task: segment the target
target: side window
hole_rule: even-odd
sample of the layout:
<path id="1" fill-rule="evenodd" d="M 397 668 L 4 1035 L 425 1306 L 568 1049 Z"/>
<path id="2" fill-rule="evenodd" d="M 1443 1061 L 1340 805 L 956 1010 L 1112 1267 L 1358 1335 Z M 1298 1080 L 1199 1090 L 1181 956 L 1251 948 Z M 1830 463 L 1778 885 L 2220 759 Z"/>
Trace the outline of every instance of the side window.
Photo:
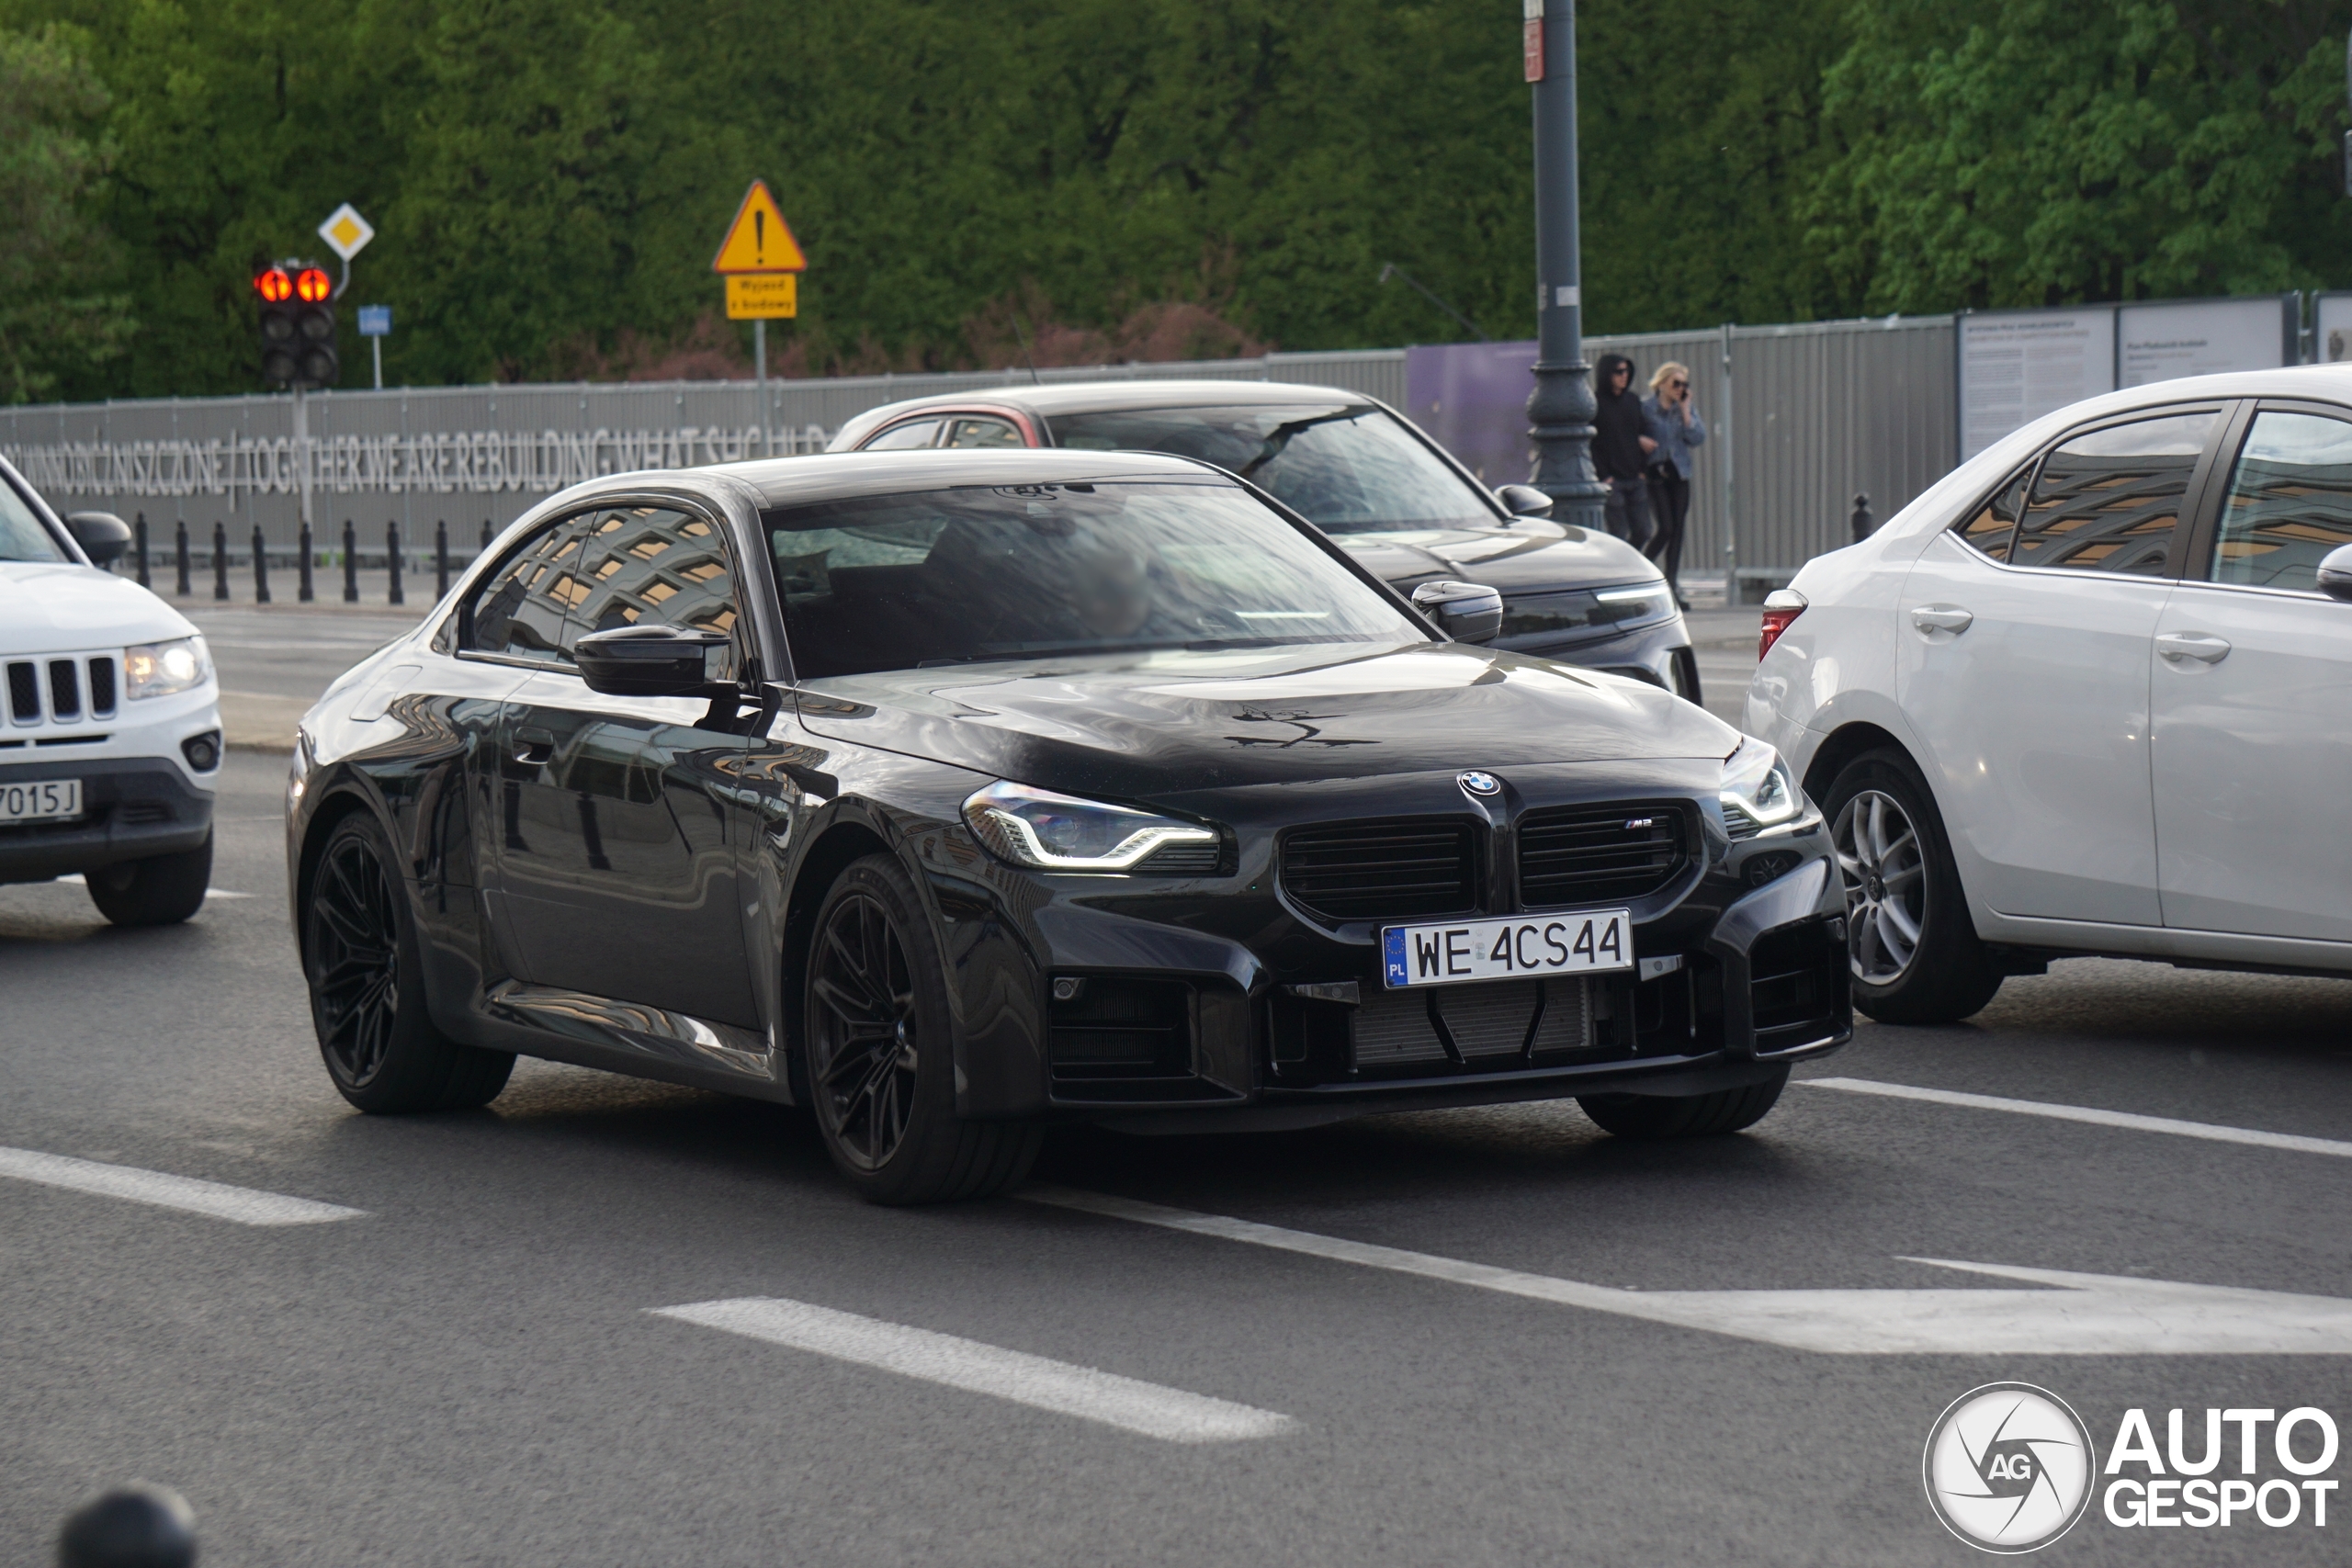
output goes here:
<path id="1" fill-rule="evenodd" d="M 1949 529 L 1958 539 L 1996 561 L 2008 560 L 2016 525 L 2022 512 L 2026 488 L 2033 471 L 2030 463 L 2002 486 L 1978 510 L 1961 518 Z"/>
<path id="2" fill-rule="evenodd" d="M 930 446 L 941 423 L 936 420 L 916 420 L 891 426 L 867 442 L 859 449 L 865 451 L 899 450 Z"/>
<path id="3" fill-rule="evenodd" d="M 950 422 L 947 436 L 940 445 L 952 448 L 1020 448 L 1026 445 L 1017 428 L 1008 421 L 994 417 L 963 416 Z"/>
<path id="4" fill-rule="evenodd" d="M 570 517 L 548 525 L 535 535 L 481 586 L 470 604 L 469 651 L 569 662 L 564 638 L 567 614 L 588 597 L 589 586 L 579 573 L 579 550 L 588 517 Z"/>
<path id="5" fill-rule="evenodd" d="M 2182 499 L 2205 445 L 2221 417 L 2218 412 L 2204 412 L 2143 420 L 2089 432 L 2066 442 L 2043 457 L 2008 558 L 2014 565 L 2141 575 L 2163 575 L 2175 536 L 2180 532 Z"/>
<path id="6" fill-rule="evenodd" d="M 2236 461 L 2221 518 L 2209 577 L 2211 581 L 2317 592 L 2317 566 L 2328 552 L 2352 542 L 2352 424 L 2335 418 L 2296 412 L 2265 412 L 2256 415 Z"/>
<path id="7" fill-rule="evenodd" d="M 567 643 L 586 633 L 630 625 L 674 625 L 733 634 L 739 616 L 734 581 L 720 529 L 700 517 L 678 510 L 651 506 L 623 506 L 602 511 L 589 517 L 579 575 L 588 586 L 572 617 Z"/>

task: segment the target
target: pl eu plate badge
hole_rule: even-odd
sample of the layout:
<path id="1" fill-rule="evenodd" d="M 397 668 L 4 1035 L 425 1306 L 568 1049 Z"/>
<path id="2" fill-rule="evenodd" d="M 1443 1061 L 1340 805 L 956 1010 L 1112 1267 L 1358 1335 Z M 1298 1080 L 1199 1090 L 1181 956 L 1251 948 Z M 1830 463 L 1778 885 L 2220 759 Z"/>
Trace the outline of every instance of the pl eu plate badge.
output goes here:
<path id="1" fill-rule="evenodd" d="M 1393 987 L 1405 987 L 1409 982 L 1407 933 L 1402 928 L 1389 928 L 1384 931 L 1384 956 L 1386 986 Z"/>

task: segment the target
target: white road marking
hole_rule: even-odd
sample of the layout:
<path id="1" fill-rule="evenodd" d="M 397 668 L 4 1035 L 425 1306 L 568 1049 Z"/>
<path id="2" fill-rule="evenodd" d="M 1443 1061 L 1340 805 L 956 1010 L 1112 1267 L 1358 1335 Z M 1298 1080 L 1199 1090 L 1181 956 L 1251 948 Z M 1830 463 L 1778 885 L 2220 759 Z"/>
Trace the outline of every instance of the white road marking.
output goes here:
<path id="1" fill-rule="evenodd" d="M 1823 1354 L 2352 1354 L 2352 1300 L 1917 1258 L 1905 1261 L 2047 1285 L 2047 1290 L 1803 1290 L 1644 1292 L 1595 1285 L 1099 1194 L 1032 1186 L 1019 1196 L 1078 1211 Z"/>
<path id="2" fill-rule="evenodd" d="M 0 1175 L 84 1192 L 187 1211 L 250 1225 L 267 1226 L 315 1224 L 364 1216 L 368 1212 L 304 1199 L 129 1167 L 15 1148 L 0 1147 Z"/>
<path id="3" fill-rule="evenodd" d="M 752 1297 L 714 1301 L 651 1310 L 665 1316 L 1114 1427 L 1172 1442 L 1196 1444 L 1267 1438 L 1288 1432 L 1299 1424 L 1286 1416 L 978 1342 L 786 1299 Z"/>
<path id="4" fill-rule="evenodd" d="M 2255 1146 L 2337 1156 L 2352 1156 L 2352 1142 L 2253 1130 L 2176 1119 L 1844 1077 L 1791 1079 L 1792 1084 L 1898 1099 L 2039 1116 L 2052 1119 Z"/>
<path id="5" fill-rule="evenodd" d="M 240 899 L 254 897 L 249 893 L 209 887 L 205 895 L 208 899 L 215 898 Z M 86 880 L 84 874 L 67 874 L 55 878 L 58 884 L 86 886 Z"/>

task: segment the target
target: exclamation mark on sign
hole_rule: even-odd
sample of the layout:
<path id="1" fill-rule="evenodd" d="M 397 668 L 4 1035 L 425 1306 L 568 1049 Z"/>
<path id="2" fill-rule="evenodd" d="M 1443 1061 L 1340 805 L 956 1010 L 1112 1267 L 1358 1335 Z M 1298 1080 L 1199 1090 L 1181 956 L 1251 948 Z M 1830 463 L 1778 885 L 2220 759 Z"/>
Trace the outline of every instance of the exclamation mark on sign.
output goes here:
<path id="1" fill-rule="evenodd" d="M 752 215 L 754 219 L 755 237 L 755 261 L 763 263 L 764 241 L 764 211 L 755 210 Z"/>

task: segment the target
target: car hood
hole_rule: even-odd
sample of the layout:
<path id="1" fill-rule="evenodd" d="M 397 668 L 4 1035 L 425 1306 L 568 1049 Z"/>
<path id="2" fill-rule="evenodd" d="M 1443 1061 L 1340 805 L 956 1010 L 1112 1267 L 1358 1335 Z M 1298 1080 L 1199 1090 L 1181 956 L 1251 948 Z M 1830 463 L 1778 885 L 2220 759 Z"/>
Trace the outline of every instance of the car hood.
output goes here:
<path id="1" fill-rule="evenodd" d="M 195 626 L 145 588 L 100 570 L 77 564 L 0 562 L 0 655 L 106 649 L 193 635 Z"/>
<path id="2" fill-rule="evenodd" d="M 803 724 L 818 736 L 924 757 L 1042 787 L 1138 799 L 1205 788 L 1565 762 L 1727 757 L 1739 742 L 1736 730 L 1701 709 L 1646 683 L 1466 643 L 1370 647 L 1354 644 L 1239 651 L 1181 651 L 940 668 L 809 681 L 799 694 Z"/>
<path id="3" fill-rule="evenodd" d="M 1507 527 L 1454 526 L 1333 534 L 1332 539 L 1369 570 L 1390 583 L 1407 587 L 1441 577 L 1471 581 L 1507 592 L 1528 592 L 1651 581 L 1658 575 L 1656 568 L 1630 546 L 1606 534 L 1531 519 Z"/>

